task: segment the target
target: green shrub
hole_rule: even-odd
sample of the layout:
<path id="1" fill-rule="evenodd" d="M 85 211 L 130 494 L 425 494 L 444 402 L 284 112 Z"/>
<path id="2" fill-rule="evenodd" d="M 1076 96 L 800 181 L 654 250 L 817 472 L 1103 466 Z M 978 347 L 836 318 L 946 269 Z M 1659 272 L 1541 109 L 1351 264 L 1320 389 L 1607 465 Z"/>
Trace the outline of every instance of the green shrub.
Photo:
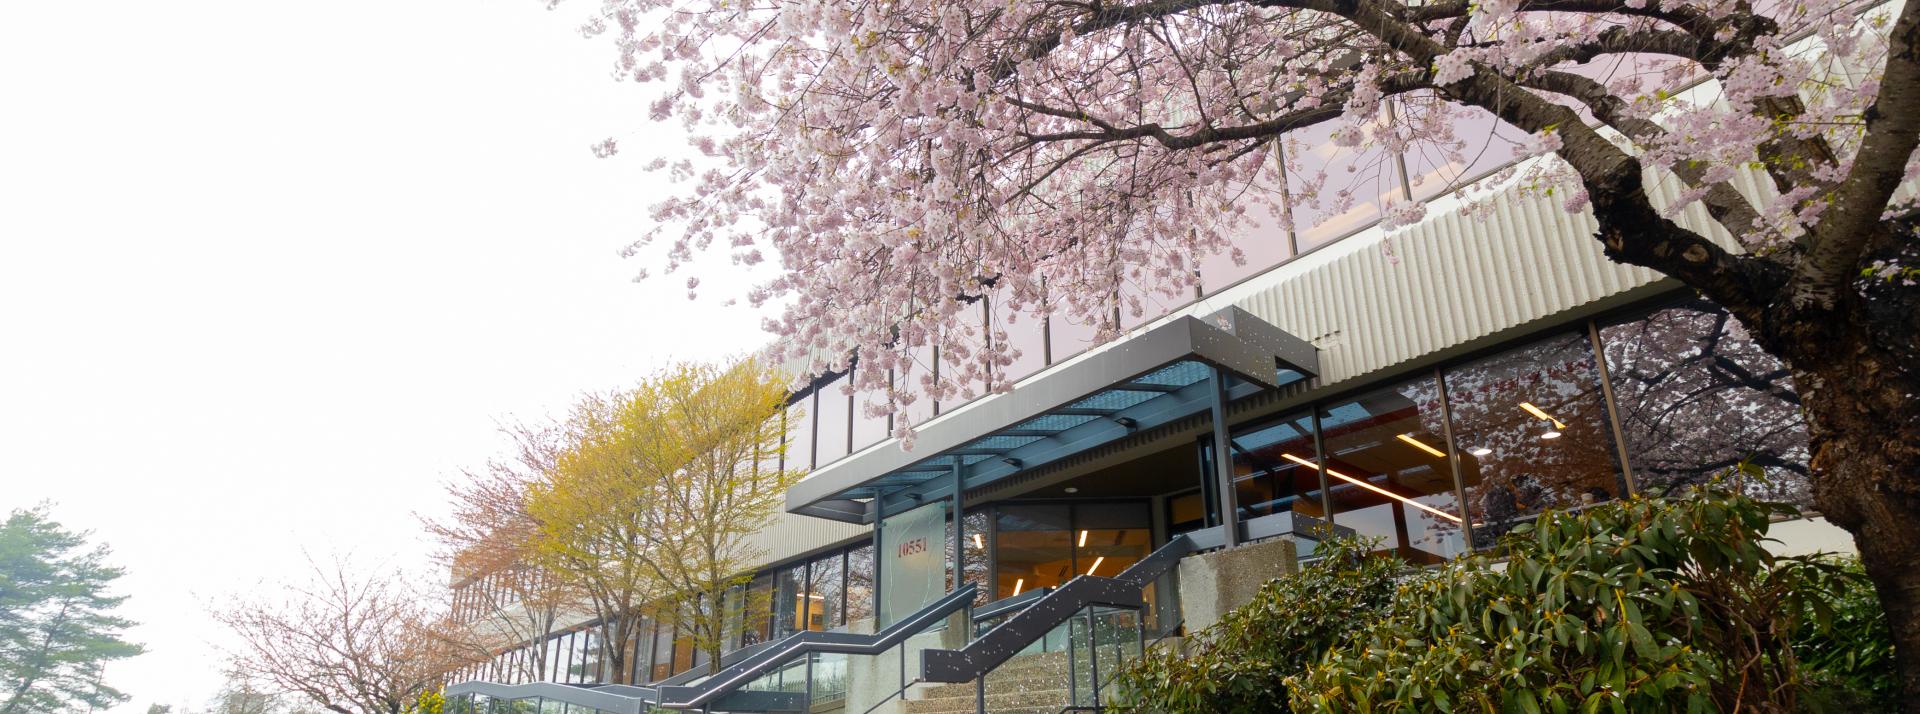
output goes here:
<path id="1" fill-rule="evenodd" d="M 1815 626 L 1796 638 L 1793 648 L 1810 685 L 1801 702 L 1802 711 L 1863 713 L 1898 710 L 1899 684 L 1889 627 L 1875 591 L 1857 559 L 1836 560 L 1842 573 L 1826 582 L 1811 584 L 1832 594 L 1830 613 L 1824 627 Z M 1808 612 L 1804 617 L 1817 623 L 1820 612 Z"/>
<path id="2" fill-rule="evenodd" d="M 1884 710 L 1896 690 L 1890 640 L 1874 594 L 1856 565 L 1814 557 L 1775 557 L 1762 547 L 1773 519 L 1795 514 L 1788 505 L 1765 503 L 1709 486 L 1675 498 L 1631 499 L 1576 513 L 1549 513 L 1503 538 L 1499 551 L 1413 572 L 1352 542 L 1329 544 L 1327 561 L 1269 585 L 1250 603 L 1194 637 L 1186 652 L 1149 655 L 1119 679 L 1128 694 L 1115 710 L 1169 712 L 1622 712 L 1675 711 L 1868 712 Z"/>
<path id="3" fill-rule="evenodd" d="M 1249 604 L 1225 614 L 1219 622 L 1191 637 L 1181 652 L 1151 653 L 1118 677 L 1120 698 L 1115 708 L 1121 711 L 1201 712 L 1244 713 L 1286 711 L 1283 680 L 1319 660 L 1327 650 L 1347 640 L 1392 603 L 1396 576 L 1405 567 L 1393 559 L 1369 556 L 1365 543 L 1342 540 L 1321 544 L 1322 559 L 1296 575 L 1267 583 Z"/>
<path id="4" fill-rule="evenodd" d="M 1793 514 L 1792 508 L 1707 488 L 1673 499 L 1631 499 L 1577 514 L 1548 514 L 1503 540 L 1504 567 L 1495 567 L 1482 556 L 1455 563 L 1405 588 L 1398 596 L 1420 604 L 1394 610 L 1400 616 L 1380 622 L 1287 684 L 1295 710 L 1331 712 L 1496 711 L 1528 712 L 1796 711 L 1800 694 L 1813 685 L 1796 660 L 1793 643 L 1828 628 L 1836 602 L 1828 584 L 1851 577 L 1841 566 L 1816 558 L 1775 558 L 1761 546 L 1773 517 Z"/>

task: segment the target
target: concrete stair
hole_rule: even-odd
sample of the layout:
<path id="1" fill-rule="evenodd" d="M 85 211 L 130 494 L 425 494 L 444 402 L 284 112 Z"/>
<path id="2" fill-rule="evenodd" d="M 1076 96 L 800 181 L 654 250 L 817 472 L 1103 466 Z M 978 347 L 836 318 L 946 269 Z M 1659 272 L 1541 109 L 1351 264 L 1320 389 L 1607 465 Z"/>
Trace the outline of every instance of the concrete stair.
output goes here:
<path id="1" fill-rule="evenodd" d="M 1068 658 L 1066 652 L 1048 652 L 1015 656 L 987 675 L 985 710 L 994 714 L 1056 714 L 1070 703 Z M 976 684 L 970 683 L 939 685 L 918 690 L 919 698 L 904 701 L 903 714 L 962 714 L 976 711 Z M 1083 657 L 1074 666 L 1083 669 L 1087 665 Z M 1083 683 L 1089 679 L 1083 670 L 1079 676 Z"/>

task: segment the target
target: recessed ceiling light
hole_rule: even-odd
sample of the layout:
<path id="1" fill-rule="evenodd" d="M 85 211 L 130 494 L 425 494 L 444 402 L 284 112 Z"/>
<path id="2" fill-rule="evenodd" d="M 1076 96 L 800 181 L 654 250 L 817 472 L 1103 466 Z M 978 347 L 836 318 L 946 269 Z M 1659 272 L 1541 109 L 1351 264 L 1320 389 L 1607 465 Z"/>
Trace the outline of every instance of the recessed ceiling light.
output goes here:
<path id="1" fill-rule="evenodd" d="M 1073 494 L 1078 492 L 1080 490 L 1076 487 L 1069 486 L 1064 489 L 1064 492 L 1068 494 Z"/>
<path id="2" fill-rule="evenodd" d="M 1490 455 L 1493 451 L 1492 449 L 1485 447 L 1476 447 L 1478 448 L 1471 449 L 1469 453 L 1478 457 Z"/>
<path id="3" fill-rule="evenodd" d="M 1540 438 L 1543 440 L 1550 440 L 1559 438 L 1562 434 L 1561 432 L 1554 430 L 1550 430 L 1541 434 Z"/>

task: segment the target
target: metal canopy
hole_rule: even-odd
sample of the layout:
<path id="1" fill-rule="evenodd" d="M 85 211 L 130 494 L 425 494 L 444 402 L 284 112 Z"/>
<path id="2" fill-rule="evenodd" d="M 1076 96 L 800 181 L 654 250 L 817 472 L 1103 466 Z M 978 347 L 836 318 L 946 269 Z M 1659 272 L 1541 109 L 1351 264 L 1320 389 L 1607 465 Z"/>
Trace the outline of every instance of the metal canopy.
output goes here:
<path id="1" fill-rule="evenodd" d="M 956 468 L 966 488 L 974 488 L 1209 409 L 1214 399 L 1213 376 L 1224 375 L 1227 399 L 1237 399 L 1318 375 L 1317 353 L 1310 344 L 1234 306 L 1205 317 L 1183 316 L 1056 368 L 1005 393 L 982 398 L 921 428 L 913 452 L 889 442 L 821 468 L 787 491 L 789 512 L 861 524 L 952 495 Z"/>

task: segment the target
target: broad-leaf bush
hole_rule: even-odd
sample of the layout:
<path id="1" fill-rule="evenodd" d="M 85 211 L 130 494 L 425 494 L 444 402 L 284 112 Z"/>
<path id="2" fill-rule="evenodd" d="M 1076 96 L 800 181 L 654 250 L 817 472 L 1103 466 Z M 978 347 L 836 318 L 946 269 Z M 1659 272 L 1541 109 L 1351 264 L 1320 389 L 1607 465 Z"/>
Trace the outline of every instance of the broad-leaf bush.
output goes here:
<path id="1" fill-rule="evenodd" d="M 1402 564 L 1387 558 L 1368 556 L 1368 544 L 1338 539 L 1320 546 L 1321 561 L 1293 576 L 1268 582 L 1249 604 L 1225 614 L 1219 622 L 1190 638 L 1183 651 L 1150 655 L 1120 675 L 1118 711 L 1133 711 L 1245 713 L 1287 711 L 1283 680 L 1319 660 L 1328 649 L 1355 636 L 1366 623 L 1391 606 Z"/>
<path id="2" fill-rule="evenodd" d="M 1124 681 L 1136 691 L 1122 708 L 1151 711 L 1450 712 L 1878 711 L 1891 694 L 1890 642 L 1873 591 L 1854 568 L 1820 557 L 1775 557 L 1763 547 L 1770 523 L 1794 509 L 1709 487 L 1675 498 L 1631 499 L 1574 513 L 1548 513 L 1504 537 L 1499 550 L 1429 570 L 1399 572 L 1387 558 L 1365 558 L 1352 543 L 1334 546 L 1337 557 L 1267 587 L 1251 604 L 1199 635 L 1188 654 L 1149 657 Z M 1334 586 L 1345 582 L 1392 589 L 1386 598 L 1355 598 Z"/>

